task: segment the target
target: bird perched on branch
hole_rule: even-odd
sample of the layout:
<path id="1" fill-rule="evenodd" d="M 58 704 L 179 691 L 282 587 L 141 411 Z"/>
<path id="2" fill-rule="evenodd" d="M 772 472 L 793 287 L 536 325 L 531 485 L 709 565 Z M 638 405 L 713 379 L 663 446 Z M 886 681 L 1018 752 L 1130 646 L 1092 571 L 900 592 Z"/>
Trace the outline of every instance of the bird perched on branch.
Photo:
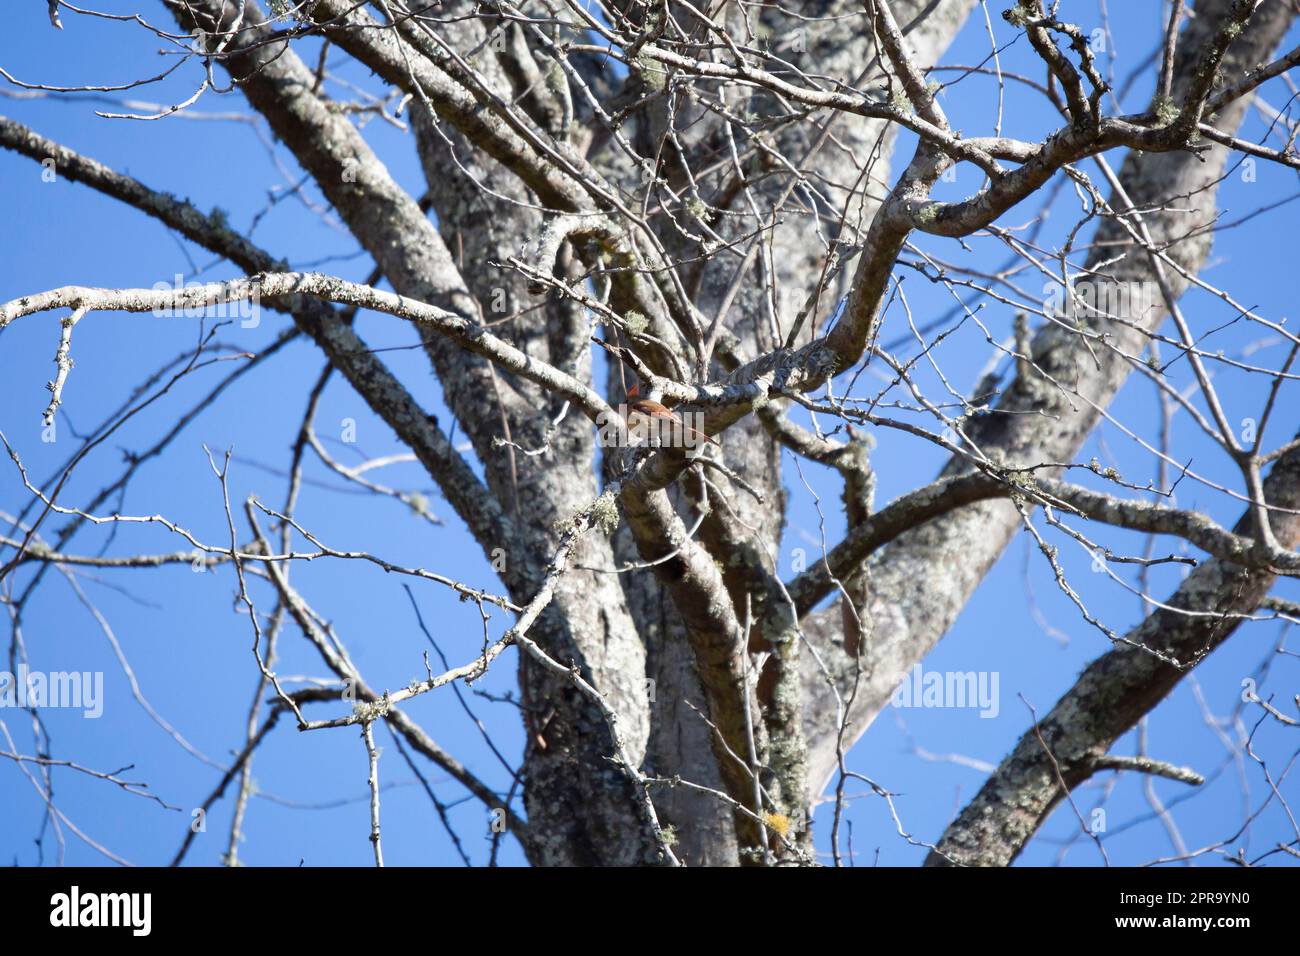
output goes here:
<path id="1" fill-rule="evenodd" d="M 715 439 L 703 432 L 688 425 L 670 409 L 658 402 L 640 397 L 640 383 L 635 383 L 628 389 L 629 409 L 632 414 L 629 418 L 640 417 L 651 422 L 669 423 L 695 435 L 719 447 L 721 446 Z M 630 420 L 628 424 L 636 424 Z"/>

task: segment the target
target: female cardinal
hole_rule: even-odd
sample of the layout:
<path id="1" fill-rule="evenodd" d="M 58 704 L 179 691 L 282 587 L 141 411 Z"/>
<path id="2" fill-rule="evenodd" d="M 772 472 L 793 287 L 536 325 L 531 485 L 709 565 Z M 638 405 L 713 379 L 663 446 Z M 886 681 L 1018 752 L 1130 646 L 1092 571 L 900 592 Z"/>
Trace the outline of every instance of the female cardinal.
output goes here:
<path id="1" fill-rule="evenodd" d="M 629 408 L 632 413 L 658 423 L 668 423 L 679 427 L 686 431 L 694 434 L 715 445 L 720 447 L 719 443 L 710 436 L 699 430 L 685 424 L 680 417 L 676 415 L 668 408 L 660 403 L 639 397 L 640 388 L 639 383 L 634 383 L 627 392 L 627 396 L 630 401 Z"/>

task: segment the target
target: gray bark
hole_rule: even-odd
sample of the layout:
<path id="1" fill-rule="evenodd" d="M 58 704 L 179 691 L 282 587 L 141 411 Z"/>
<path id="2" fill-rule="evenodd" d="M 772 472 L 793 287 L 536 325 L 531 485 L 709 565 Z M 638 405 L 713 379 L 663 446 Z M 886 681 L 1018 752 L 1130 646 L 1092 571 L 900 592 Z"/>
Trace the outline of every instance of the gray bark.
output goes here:
<path id="1" fill-rule="evenodd" d="M 1100 770 L 1099 761 L 1115 741 L 1161 701 L 1191 669 L 1234 634 L 1243 616 L 1255 612 L 1277 578 L 1273 574 L 1216 558 L 1196 568 L 1165 603 L 1170 609 L 1158 608 L 1124 638 L 1128 641 L 1092 662 L 1058 703 L 1023 737 L 948 829 L 926 860 L 926 865 L 1009 866 L 1065 794 Z M 1300 509 L 1300 454 L 1293 452 L 1279 460 L 1266 481 L 1266 498 L 1272 506 L 1284 509 Z M 1300 516 L 1282 512 L 1271 521 L 1275 535 L 1288 550 L 1300 542 Z M 1248 535 L 1256 530 L 1249 512 L 1236 525 L 1237 532 Z"/>
<path id="2" fill-rule="evenodd" d="M 824 441 L 785 420 L 776 402 L 818 388 L 869 355 L 896 256 L 912 230 L 964 236 L 1031 195 L 1062 167 L 1114 146 L 1132 146 L 1110 206 L 1139 208 L 1154 243 L 1191 275 L 1206 261 L 1226 148 L 1186 149 L 1223 48 L 1223 85 L 1266 60 L 1293 20 L 1285 4 L 1267 3 L 1235 34 L 1222 28 L 1246 9 L 1234 0 L 1206 0 L 1180 36 L 1171 97 L 1196 107 L 1161 124 L 1093 117 L 1044 27 L 1029 26 L 1029 39 L 1061 78 L 1072 119 L 1042 146 L 955 135 L 925 84 L 924 68 L 940 59 L 975 2 L 817 0 L 791 12 L 728 5 L 714 25 L 778 53 L 794 71 L 747 75 L 718 102 L 683 92 L 693 78 L 672 60 L 688 39 L 711 51 L 690 69 L 733 68 L 693 8 L 672 6 L 686 33 L 636 57 L 624 84 L 591 52 L 572 57 L 580 77 L 623 122 L 612 134 L 559 62 L 550 22 L 504 26 L 469 2 L 441 4 L 437 23 L 393 14 L 390 4 L 319 0 L 305 12 L 315 30 L 406 94 L 427 193 L 419 200 L 402 190 L 350 119 L 321 93 L 315 75 L 252 0 L 167 0 L 182 28 L 205 30 L 208 50 L 309 175 L 396 293 L 441 312 L 416 326 L 449 408 L 483 466 L 482 480 L 335 308 L 343 293 L 305 281 L 275 299 L 428 470 L 521 607 L 543 589 L 551 599 L 526 638 L 552 659 L 520 653 L 525 824 L 510 822 L 536 865 L 635 865 L 670 862 L 653 817 L 673 831 L 675 856 L 692 866 L 808 860 L 808 807 L 908 673 L 941 639 L 1021 523 L 1005 475 L 1075 455 L 1167 314 L 1157 307 L 1130 325 L 1093 317 L 1084 331 L 1108 335 L 1107 348 L 1090 347 L 1077 331 L 1046 324 L 992 413 L 968 421 L 969 446 L 987 458 L 954 457 L 935 485 L 876 511 L 867 441 Z M 1097 660 L 1036 731 L 1029 733 L 946 835 L 932 863 L 1009 864 L 1063 794 L 1038 739 L 1042 733 L 1072 787 L 1089 775 L 1112 742 L 1163 697 L 1185 670 L 1124 646 Z M 1108 524 L 1179 534 L 1215 555 L 1172 599 L 1177 608 L 1246 613 L 1272 584 L 1267 531 L 1245 517 L 1233 536 L 1201 519 L 1095 499 L 1040 470 L 1033 502 L 1049 494 Z M 678 448 L 631 456 L 598 448 L 591 420 L 625 396 L 636 375 L 613 352 L 645 332 L 658 340 L 636 354 L 647 388 L 706 413 L 708 431 L 727 432 L 718 469 L 693 465 Z M 786 517 L 783 448 L 839 469 L 850 536 L 824 562 L 789 583 L 775 560 Z M 61 160 L 76 178 L 139 208 L 251 273 L 284 271 L 274 257 L 188 207 L 68 152 Z M 1133 641 L 1191 661 L 1228 638 L 1230 619 L 1160 612 L 1133 631 Z M 1112 218 L 1102 220 L 1088 266 L 1116 285 L 1153 278 L 1149 254 Z M 616 489 L 623 521 L 613 536 L 589 535 L 561 576 L 551 573 L 561 533 L 607 486 Z M 1019 166 L 965 203 L 929 205 L 929 187 L 955 161 Z M 1269 475 L 1269 501 L 1300 507 L 1300 456 L 1292 452 Z M 920 130 L 924 141 L 900 177 L 888 174 L 898 125 Z M 2 144 L 36 158 L 60 148 L 4 120 Z M 682 342 L 723 314 L 714 349 L 695 367 Z M 592 331 L 609 344 L 606 380 L 594 389 Z M 588 281 L 607 288 L 606 315 L 573 297 Z M 1238 97 L 1215 111 L 1218 128 L 1235 130 L 1247 103 Z M 1300 520 L 1289 514 L 1272 525 L 1282 548 L 1300 540 Z M 412 723 L 401 728 L 431 760 L 453 765 Z M 698 784 L 653 787 L 654 811 L 643 801 L 642 774 Z M 850 600 L 812 611 L 833 589 L 831 564 Z M 615 8 L 654 27 L 657 11 L 624 3 Z M 642 205 L 663 204 L 654 234 L 640 220 Z M 462 768 L 457 778 L 485 802 L 493 797 Z M 834 691 L 851 700 L 842 740 Z M 506 264 L 540 256 L 540 278 Z M 871 99 L 887 89 L 908 108 Z M 1166 269 L 1174 297 L 1187 280 Z"/>
<path id="3" fill-rule="evenodd" d="M 941 639 L 1020 525 L 1019 511 L 1007 500 L 983 502 L 955 510 L 899 537 L 869 560 L 871 593 L 865 609 L 875 628 L 865 645 L 861 680 L 851 712 L 851 742 L 865 732 L 904 677 Z M 1141 353 L 1145 334 L 1159 327 L 1168 314 L 1159 304 L 1131 327 L 1103 320 L 1096 327 L 1113 335 L 1117 350 L 1099 350 L 1096 363 L 1078 337 L 1049 324 L 1033 338 L 1032 357 L 1039 372 L 1014 377 L 996 407 L 1016 414 L 982 416 L 972 421 L 968 432 L 974 444 L 1010 467 L 1072 459 L 1133 368 L 1119 353 Z M 1143 217 L 1157 246 L 1167 246 L 1171 257 L 1194 275 L 1208 256 L 1211 235 L 1206 227 L 1215 219 L 1214 195 L 1229 152 L 1211 144 L 1206 151 L 1129 154 L 1118 175 L 1135 207 L 1149 210 Z M 1282 3 L 1263 6 L 1224 64 L 1223 75 L 1230 79 L 1266 60 L 1284 35 L 1293 15 Z M 1110 219 L 1098 228 L 1097 247 L 1088 260 L 1090 269 L 1107 262 L 1102 275 L 1114 283 L 1152 280 L 1147 255 Z M 816 740 L 809 770 L 815 787 L 823 786 L 835 767 L 835 737 L 830 723 L 829 695 L 820 674 L 808 669 L 805 684 L 818 698 L 808 713 L 810 739 Z M 1199 52 L 1231 2 L 1203 3 L 1181 37 L 1175 72 L 1175 91 L 1185 87 L 1198 66 Z M 822 649 L 845 690 L 852 684 L 857 668 L 835 640 Z M 1246 107 L 1240 100 L 1219 115 L 1219 123 L 1235 129 Z M 1197 201 L 1173 211 L 1164 209 L 1175 197 L 1198 196 Z M 1175 293 L 1181 293 L 1188 283 L 1179 274 L 1167 269 Z M 954 459 L 944 474 L 957 474 L 966 466 Z M 827 623 L 839 618 L 839 609 L 822 613 Z M 1119 253 L 1112 243 L 1129 249 L 1120 260 L 1111 262 Z M 1123 210 L 1129 205 L 1112 196 L 1111 206 Z"/>

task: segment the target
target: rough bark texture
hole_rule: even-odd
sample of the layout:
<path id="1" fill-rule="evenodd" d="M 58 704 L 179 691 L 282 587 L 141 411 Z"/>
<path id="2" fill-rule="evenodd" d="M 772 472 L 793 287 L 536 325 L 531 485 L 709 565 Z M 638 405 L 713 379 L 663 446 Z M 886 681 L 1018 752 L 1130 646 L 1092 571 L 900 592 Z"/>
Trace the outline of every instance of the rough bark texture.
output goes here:
<path id="1" fill-rule="evenodd" d="M 852 741 L 866 730 L 902 680 L 946 632 L 1020 525 L 1019 511 L 1007 500 L 983 502 L 956 510 L 907 533 L 872 557 L 869 566 L 871 593 L 866 610 L 875 627 L 865 644 L 861 678 L 852 710 Z M 1159 302 L 1148 314 L 1134 317 L 1133 327 L 1102 320 L 1119 348 L 1098 351 L 1096 362 L 1078 337 L 1048 325 L 1033 339 L 1032 356 L 1038 371 L 1015 377 L 996 405 L 1001 410 L 1036 413 L 981 416 L 970 423 L 969 437 L 985 452 L 1011 467 L 1072 459 L 1133 368 L 1120 352 L 1134 353 L 1143 350 L 1143 332 L 1156 329 L 1168 316 Z M 1118 175 L 1135 208 L 1152 210 L 1142 216 L 1156 244 L 1191 273 L 1197 272 L 1209 253 L 1215 209 L 1213 197 L 1229 151 L 1212 145 L 1198 155 L 1185 151 L 1129 155 Z M 1293 16 L 1282 3 L 1260 8 L 1249 30 L 1231 50 L 1222 73 L 1230 79 L 1266 60 L 1283 37 Z M 1114 222 L 1106 219 L 1098 229 L 1098 247 L 1087 263 L 1115 282 L 1151 281 L 1148 255 Z M 835 738 L 827 721 L 834 716 L 821 674 L 808 668 L 805 684 L 816 698 L 807 713 L 814 749 L 809 771 L 815 787 L 822 787 L 835 767 Z M 1223 0 L 1202 4 L 1181 38 L 1175 73 L 1175 92 L 1186 85 L 1198 65 L 1199 51 L 1232 3 Z M 822 649 L 844 689 L 852 685 L 858 666 L 843 653 L 841 640 Z M 1219 115 L 1221 124 L 1233 129 L 1240 122 L 1246 104 L 1240 101 Z M 1162 206 L 1189 195 L 1198 197 L 1194 204 L 1167 211 Z M 1179 274 L 1167 269 L 1176 294 L 1188 284 Z M 1130 247 L 1121 260 L 1112 262 L 1118 250 L 1107 242 Z M 965 466 L 955 459 L 944 474 L 958 474 Z M 1112 195 L 1111 206 L 1125 210 L 1129 204 Z M 821 613 L 829 621 L 840 617 L 836 609 Z"/>
<path id="2" fill-rule="evenodd" d="M 1096 759 L 1186 673 L 1148 652 L 1152 648 L 1193 664 L 1233 632 L 1231 613 L 1253 610 L 1272 584 L 1264 530 L 1248 516 L 1232 536 L 1198 516 L 1156 514 L 1053 481 L 1012 485 L 1012 472 L 1074 457 L 1167 314 L 1161 304 L 1126 323 L 1091 316 L 1081 329 L 1044 324 L 991 413 L 966 421 L 967 446 L 933 485 L 877 510 L 863 413 L 836 439 L 810 434 L 784 417 L 784 400 L 819 391 L 871 356 L 897 256 L 914 230 L 959 237 L 991 223 L 1062 170 L 1116 145 L 1132 146 L 1109 202 L 1120 214 L 1139 209 L 1151 242 L 1191 275 L 1207 260 L 1227 149 L 1204 141 L 1187 148 L 1223 52 L 1220 88 L 1267 60 L 1293 19 L 1287 4 L 1205 0 L 1179 36 L 1170 102 L 1190 105 L 1171 117 L 1090 117 L 1080 77 L 1041 22 L 1026 29 L 1063 91 L 1067 124 L 1040 145 L 954 133 L 925 79 L 974 8 L 976 0 L 812 0 L 792 10 L 725 4 L 711 21 L 687 5 L 613 4 L 614 19 L 565 34 L 553 16 L 580 17 L 582 7 L 557 4 L 536 22 L 508 7 L 447 0 L 429 20 L 391 3 L 316 0 L 292 30 L 242 0 L 165 0 L 318 187 L 400 300 L 437 311 L 416 326 L 455 423 L 432 421 L 332 303 L 363 304 L 320 282 L 302 280 L 270 304 L 287 312 L 429 472 L 521 608 L 543 591 L 549 601 L 521 640 L 520 670 L 525 821 L 510 821 L 535 865 L 743 864 L 811 861 L 810 805 L 836 771 L 839 753 L 865 732 L 904 677 L 941 639 L 1022 522 L 1016 502 L 1068 501 L 1080 514 L 1118 526 L 1177 534 L 1220 557 L 1197 569 L 1170 603 L 1214 616 L 1156 612 L 1130 634 L 1133 643 L 1101 657 L 1008 759 L 948 832 L 931 862 L 1007 865 L 1063 796 L 1043 740 L 1072 787 L 1093 772 Z M 309 28 L 403 93 L 426 190 L 420 198 L 403 190 L 288 37 Z M 208 216 L 2 120 L 0 142 L 142 210 L 251 274 L 285 271 L 274 258 Z M 840 471 L 849 536 L 819 565 L 789 580 L 777 561 L 789 495 L 782 478 L 786 450 Z M 703 409 L 707 430 L 725 434 L 718 460 L 706 468 L 678 449 L 602 449 L 593 426 L 636 385 L 685 409 Z M 1150 253 L 1112 216 L 1102 218 L 1087 267 L 1117 287 L 1154 278 Z M 934 205 L 928 191 L 955 161 L 981 167 L 990 185 L 965 202 Z M 619 48 L 630 59 L 625 77 L 590 49 L 568 55 L 568 44 L 626 24 L 642 33 Z M 1265 489 L 1271 504 L 1300 509 L 1300 455 L 1293 451 L 1274 466 Z M 556 550 L 577 517 L 614 533 L 590 534 L 558 575 Z M 901 176 L 888 171 L 899 126 L 917 130 L 922 142 Z M 1300 541 L 1300 519 L 1288 513 L 1271 526 L 1283 549 Z M 1247 103 L 1238 97 L 1215 111 L 1216 127 L 1235 131 Z M 781 58 L 770 73 L 735 51 L 736 41 Z M 451 447 L 450 431 L 468 435 L 483 478 Z M 617 521 L 594 520 L 606 489 L 621 503 Z M 26 298 L 0 309 L 0 327 L 36 307 Z M 89 292 L 57 290 L 51 301 L 81 307 Z M 1022 0 L 1014 16 L 1047 18 L 1037 0 Z M 1172 298 L 1188 285 L 1179 270 L 1163 270 Z M 465 772 L 456 778 L 488 804 L 494 796 Z M 593 337 L 608 358 L 598 390 Z M 841 738 L 836 694 L 851 700 Z M 312 614 L 294 604 L 303 631 L 313 631 Z"/>
<path id="3" fill-rule="evenodd" d="M 1097 759 L 1107 753 L 1113 743 L 1162 700 L 1189 671 L 1233 634 L 1244 616 L 1255 611 L 1277 578 L 1272 574 L 1215 559 L 1196 568 L 1165 603 L 1170 609 L 1158 608 L 1124 638 L 1129 641 L 1092 662 L 1062 699 L 1025 735 L 945 833 L 926 861 L 927 865 L 1009 866 L 1054 808 L 1067 795 L 1061 784 L 1072 790 L 1097 771 Z M 1264 487 L 1269 504 L 1282 509 L 1300 509 L 1300 454 L 1293 452 L 1277 462 Z M 1274 534 L 1287 550 L 1300 543 L 1300 515 L 1280 513 L 1272 521 Z M 1249 513 L 1235 527 L 1240 534 L 1256 531 Z M 1194 617 L 1180 611 L 1212 612 Z M 1158 654 L 1179 662 L 1178 667 Z"/>
<path id="4" fill-rule="evenodd" d="M 272 44 L 227 62 L 248 99 L 290 147 L 398 292 L 478 321 L 478 306 L 445 242 L 412 198 L 395 184 L 350 121 L 329 111 L 313 92 L 314 76 L 291 50 Z M 654 859 L 653 843 L 643 829 L 626 777 L 605 758 L 613 750 L 603 716 L 569 681 L 533 671 L 524 660 L 524 711 L 528 728 L 527 805 L 537 825 L 530 828 L 529 856 L 540 865 L 640 864 Z M 480 547 L 501 566 L 502 577 L 519 603 L 525 603 L 541 582 L 556 525 L 596 498 L 595 476 L 580 465 L 552 468 L 543 459 L 512 455 L 492 443 L 504 410 L 516 442 L 528 449 L 542 446 L 545 421 L 534 413 L 543 396 L 515 390 L 504 376 L 493 376 L 486 362 L 455 347 L 436 334 L 425 337 L 427 350 L 441 381 L 458 383 L 445 396 L 488 470 L 488 488 L 510 519 L 499 535 L 479 535 Z M 620 713 L 633 755 L 642 756 L 649 724 L 643 647 L 614 583 L 605 576 L 579 572 L 566 577 L 538 625 L 539 642 L 557 661 L 577 663 Z M 436 165 L 447 158 L 432 155 L 431 186 L 443 233 L 452 234 L 477 212 L 457 198 L 457 175 Z M 557 458 L 567 463 L 589 461 L 593 436 L 583 420 L 567 423 L 550 441 Z M 470 256 L 508 252 L 504 233 L 476 229 Z M 481 301 L 493 301 L 494 280 L 486 269 L 465 271 L 479 276 Z M 232 3 L 195 3 L 190 7 L 233 20 Z M 245 7 L 245 23 L 258 23 L 260 13 L 250 4 Z M 199 25 L 180 9 L 177 17 L 186 29 Z M 544 347 L 547 326 L 529 323 Z"/>

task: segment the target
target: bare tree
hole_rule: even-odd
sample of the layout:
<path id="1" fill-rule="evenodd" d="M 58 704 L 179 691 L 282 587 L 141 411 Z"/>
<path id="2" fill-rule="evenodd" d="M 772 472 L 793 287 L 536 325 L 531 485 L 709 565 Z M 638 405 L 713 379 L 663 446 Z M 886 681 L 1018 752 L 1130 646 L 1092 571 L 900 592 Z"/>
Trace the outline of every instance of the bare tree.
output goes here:
<path id="1" fill-rule="evenodd" d="M 1059 2 L 1019 0 L 997 15 L 980 0 L 814 0 L 788 5 L 735 2 L 379 0 L 160 0 L 166 15 L 108 16 L 49 0 L 50 15 L 124 20 L 162 43 L 169 75 L 194 75 L 193 94 L 174 104 L 141 102 L 148 83 L 70 88 L 2 73 L 24 98 L 98 97 L 108 121 L 177 122 L 219 96 L 242 99 L 325 199 L 321 220 L 335 220 L 374 264 L 366 283 L 287 266 L 295 250 L 263 248 L 226 220 L 3 117 L 0 145 L 145 214 L 243 274 L 151 287 L 30 289 L 0 306 L 0 326 L 50 312 L 57 370 L 42 422 L 54 428 L 74 373 L 77 330 L 111 312 L 237 317 L 250 308 L 282 312 L 291 324 L 267 348 L 228 356 L 206 320 L 197 346 L 110 413 L 48 481 L 27 472 L 20 441 L 5 438 L 22 493 L 0 542 L 11 672 L 28 659 L 27 609 L 41 582 L 91 569 L 191 564 L 230 572 L 252 640 L 246 737 L 203 809 L 230 793 L 237 806 L 226 859 L 235 863 L 255 752 L 281 719 L 313 733 L 356 727 L 364 737 L 375 863 L 382 864 L 379 721 L 406 757 L 432 761 L 484 805 L 535 865 L 816 863 L 810 808 L 829 793 L 830 860 L 847 863 L 840 823 L 851 783 L 889 801 L 889 789 L 847 768 L 846 754 L 944 634 L 1017 532 L 1026 533 L 1081 619 L 1111 645 L 1024 737 L 930 849 L 930 864 L 1008 865 L 1058 804 L 1103 769 L 1197 781 L 1194 770 L 1110 752 L 1205 656 L 1251 622 L 1300 618 L 1300 609 L 1270 594 L 1278 579 L 1300 574 L 1300 438 L 1265 439 L 1270 418 L 1294 428 L 1296 334 L 1239 291 L 1200 278 L 1220 219 L 1215 192 L 1243 160 L 1300 169 L 1290 108 L 1269 105 L 1300 52 L 1276 53 L 1294 20 L 1295 0 L 1170 2 L 1163 41 L 1147 60 L 1101 58 L 1107 27 L 1069 22 Z M 68 488 L 123 423 L 197 369 L 229 357 L 239 362 L 211 395 L 297 337 L 314 343 L 326 365 L 305 403 L 281 504 L 230 500 L 230 453 L 210 455 L 227 534 L 209 541 L 167 515 L 120 511 L 120 495 L 143 463 L 166 452 L 197 409 L 89 496 Z M 427 498 L 376 478 L 389 459 L 350 464 L 334 459 L 314 426 L 320 395 L 339 377 L 398 438 L 499 573 L 501 593 L 465 581 L 451 560 L 419 569 L 323 540 L 299 505 L 307 463 L 430 520 Z M 481 647 L 390 691 L 366 681 L 329 618 L 330 594 L 307 595 L 289 577 L 297 562 L 358 561 L 451 591 L 484 611 Z M 490 787 L 402 709 L 407 700 L 478 678 L 515 647 L 524 748 L 509 794 Z M 1230 481 L 1172 447 L 1170 437 L 1115 423 L 1154 463 L 1149 483 L 1077 457 L 1123 383 L 1145 379 L 1164 415 L 1189 418 L 1236 473 Z M 792 495 L 805 463 L 840 475 L 845 534 L 789 573 L 778 559 Z M 413 326 L 453 420 L 435 418 L 353 321 L 362 310 Z M 936 479 L 877 506 L 871 436 L 891 429 L 949 458 Z M 1071 583 L 1060 547 L 1084 547 L 1120 596 L 1138 594 L 1146 619 L 1127 631 Z M 101 773 L 59 761 L 31 707 L 32 756 L 4 734 L 56 826 L 76 827 L 52 799 L 54 772 Z M 393 125 L 412 137 L 425 177 L 422 195 L 401 188 L 364 132 L 367 121 Z M 79 549 L 78 534 L 105 524 L 127 537 L 141 523 L 179 537 L 175 552 Z M 948 114 L 948 87 L 972 75 L 996 79 L 992 130 Z M 956 329 L 976 330 L 991 354 L 981 376 L 947 376 L 941 345 Z M 1282 343 L 1277 362 L 1224 353 L 1206 338 L 1234 320 Z M 333 679 L 306 685 L 276 670 L 277 647 L 305 639 Z M 1219 397 L 1234 375 L 1270 383 L 1245 435 Z M 953 311 L 933 321 L 912 314 L 905 273 L 951 291 Z M 943 64 L 943 53 L 970 16 L 991 44 L 982 62 Z M 1078 217 L 1059 244 L 1038 241 L 1047 208 L 1062 190 L 1077 197 Z M 1240 507 L 1233 528 L 1175 500 L 1181 482 Z M 1040 139 L 1017 139 L 1019 104 L 1048 104 L 1059 125 Z M 1140 113 L 1122 113 L 1115 64 L 1155 87 Z M 1005 245 L 1008 265 L 992 273 L 964 259 L 965 236 Z M 1171 596 L 1151 592 L 1150 570 L 1169 563 L 1195 566 Z M 1033 74 L 1003 70 L 1001 34 L 1033 49 Z M 1273 118 L 1264 141 L 1237 138 L 1251 104 Z M 1184 314 L 1183 293 L 1195 287 L 1220 301 L 1215 315 Z M 1254 717 L 1296 725 L 1295 708 L 1253 698 Z M 374 73 L 366 88 L 338 79 L 342 56 Z M 1259 762 L 1282 806 L 1285 772 Z M 977 184 L 960 199 L 935 199 L 946 183 Z M 1148 537 L 1143 554 L 1126 554 L 1125 529 Z M 985 321 L 979 302 L 1003 311 L 1005 334 Z M 488 625 L 490 609 L 512 616 L 508 629 Z M 896 140 L 911 151 L 890 173 Z"/>

